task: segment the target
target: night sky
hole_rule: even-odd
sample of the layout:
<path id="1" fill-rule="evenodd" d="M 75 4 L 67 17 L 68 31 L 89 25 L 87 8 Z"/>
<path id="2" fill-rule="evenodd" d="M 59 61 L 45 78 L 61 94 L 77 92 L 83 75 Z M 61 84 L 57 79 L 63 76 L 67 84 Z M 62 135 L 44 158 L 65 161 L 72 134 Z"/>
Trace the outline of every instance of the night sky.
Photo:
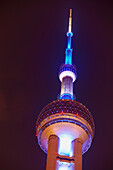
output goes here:
<path id="1" fill-rule="evenodd" d="M 88 152 L 83 155 L 83 170 L 113 170 L 113 88 L 113 8 L 112 1 L 74 0 L 41 1 L 35 0 L 29 1 L 16 1 L 3 1 L 0 5 L 0 170 L 45 170 L 46 160 L 46 154 L 39 148 L 35 133 L 35 128 L 36 120 L 42 108 L 52 101 L 57 99 L 57 97 L 60 92 L 60 83 L 58 76 L 59 68 L 64 61 L 66 44 L 66 35 L 68 24 L 69 9 L 73 8 L 73 28 L 72 28 L 74 35 L 72 39 L 73 55 L 73 62 L 77 68 L 78 77 L 76 82 L 74 84 L 74 92 L 78 101 L 84 104 L 92 112 L 96 127 L 94 139 L 91 147 Z"/>

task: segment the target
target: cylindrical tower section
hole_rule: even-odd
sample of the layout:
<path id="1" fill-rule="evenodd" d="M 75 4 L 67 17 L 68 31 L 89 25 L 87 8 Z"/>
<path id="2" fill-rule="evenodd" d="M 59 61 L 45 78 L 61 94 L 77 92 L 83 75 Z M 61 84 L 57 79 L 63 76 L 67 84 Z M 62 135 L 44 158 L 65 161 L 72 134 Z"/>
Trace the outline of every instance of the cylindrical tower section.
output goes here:
<path id="1" fill-rule="evenodd" d="M 74 170 L 82 170 L 82 141 L 78 138 L 72 141 L 73 155 L 75 161 L 74 166 Z"/>
<path id="2" fill-rule="evenodd" d="M 73 100 L 73 82 L 76 80 L 77 76 L 76 71 L 73 65 L 68 64 L 64 64 L 60 69 L 59 76 L 59 78 L 61 82 L 61 88 L 60 99 L 69 99 Z"/>
<path id="3" fill-rule="evenodd" d="M 46 170 L 56 170 L 57 166 L 56 157 L 56 153 L 58 153 L 59 140 L 58 136 L 54 135 L 52 135 L 49 137 L 48 146 L 47 161 L 46 166 Z"/>
<path id="4" fill-rule="evenodd" d="M 71 77 L 67 76 L 62 79 L 61 88 L 61 94 L 60 95 L 62 99 L 68 98 L 66 97 L 68 96 L 69 97 L 70 95 L 70 100 L 73 96 L 73 79 Z"/>

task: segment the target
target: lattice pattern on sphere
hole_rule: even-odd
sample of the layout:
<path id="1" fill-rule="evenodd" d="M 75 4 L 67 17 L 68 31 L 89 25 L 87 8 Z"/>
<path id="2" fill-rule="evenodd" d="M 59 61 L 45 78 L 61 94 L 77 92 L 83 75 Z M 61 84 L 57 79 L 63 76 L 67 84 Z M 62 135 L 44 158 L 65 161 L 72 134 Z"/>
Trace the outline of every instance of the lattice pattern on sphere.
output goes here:
<path id="1" fill-rule="evenodd" d="M 73 100 L 65 99 L 60 99 L 62 100 L 57 100 L 50 103 L 46 106 L 43 109 L 40 113 L 37 120 L 36 127 L 37 125 L 37 128 L 41 121 L 42 121 L 49 116 L 54 114 L 63 112 L 66 113 L 71 113 L 76 115 L 76 114 L 81 117 L 85 119 L 90 125 L 92 127 L 93 133 L 94 131 L 94 127 L 95 129 L 94 124 L 93 118 L 92 116 L 88 109 L 82 104 Z"/>

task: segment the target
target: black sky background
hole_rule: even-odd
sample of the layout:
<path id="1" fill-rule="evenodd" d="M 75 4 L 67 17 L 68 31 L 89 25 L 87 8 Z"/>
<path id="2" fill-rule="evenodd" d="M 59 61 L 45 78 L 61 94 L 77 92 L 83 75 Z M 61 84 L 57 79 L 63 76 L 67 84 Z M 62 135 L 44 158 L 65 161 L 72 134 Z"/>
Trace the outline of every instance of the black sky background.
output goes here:
<path id="1" fill-rule="evenodd" d="M 113 97 L 113 6 L 112 1 L 94 1 L 88 0 L 84 1 L 80 0 L 54 1 L 40 1 L 36 0 L 28 1 L 2 1 L 0 7 L 0 170 L 44 170 L 46 162 L 46 154 L 38 147 L 35 131 L 36 118 L 43 107 L 50 102 L 57 99 L 57 97 L 60 92 L 60 82 L 58 79 L 58 71 L 60 66 L 64 61 L 64 56 L 66 45 L 66 34 L 67 30 L 69 9 L 73 8 L 73 31 L 74 35 L 72 40 L 73 52 L 73 62 L 77 68 L 78 77 L 76 82 L 74 85 L 74 93 L 76 94 L 77 100 L 89 108 L 94 118 L 96 129 L 94 139 L 91 147 L 88 152 L 83 155 L 83 170 L 113 170 L 113 164 Z"/>

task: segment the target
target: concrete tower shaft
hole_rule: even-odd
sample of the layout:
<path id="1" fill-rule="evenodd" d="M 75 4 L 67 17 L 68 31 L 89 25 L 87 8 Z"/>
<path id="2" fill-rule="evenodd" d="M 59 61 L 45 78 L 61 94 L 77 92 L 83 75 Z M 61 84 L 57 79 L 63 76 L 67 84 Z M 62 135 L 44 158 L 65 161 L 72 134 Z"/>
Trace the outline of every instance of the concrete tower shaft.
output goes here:
<path id="1" fill-rule="evenodd" d="M 61 98 L 63 98 L 64 93 L 66 98 L 66 93 L 68 97 L 69 93 L 70 95 L 70 100 L 72 95 L 73 97 L 73 79 L 71 77 L 67 76 L 63 78 L 61 85 Z"/>

